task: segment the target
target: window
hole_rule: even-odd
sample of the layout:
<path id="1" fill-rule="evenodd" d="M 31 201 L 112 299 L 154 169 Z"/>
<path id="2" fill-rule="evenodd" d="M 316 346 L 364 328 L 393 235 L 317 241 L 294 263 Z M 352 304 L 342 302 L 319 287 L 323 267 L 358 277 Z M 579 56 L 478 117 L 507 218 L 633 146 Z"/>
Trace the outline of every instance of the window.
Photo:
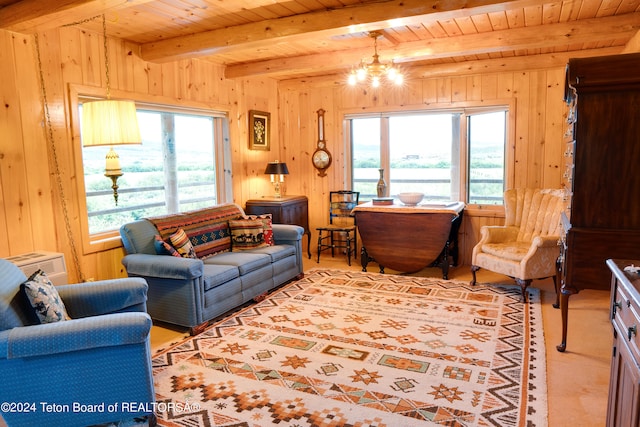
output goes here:
<path id="1" fill-rule="evenodd" d="M 226 128 L 224 116 L 214 113 L 181 111 L 155 107 L 138 106 L 137 112 L 143 143 L 139 145 L 126 145 L 113 147 L 119 155 L 123 175 L 117 181 L 118 200 L 116 204 L 114 200 L 111 180 L 104 176 L 105 156 L 110 147 L 83 147 L 82 154 L 89 236 L 117 230 L 122 224 L 146 217 L 186 211 L 223 202 L 224 186 L 219 183 L 222 158 L 222 134 Z"/>
<path id="2" fill-rule="evenodd" d="M 505 178 L 506 111 L 493 112 L 469 115 L 467 128 L 468 136 L 468 184 L 467 195 L 468 203 L 477 204 L 502 204 Z"/>
<path id="3" fill-rule="evenodd" d="M 427 201 L 463 200 L 475 204 L 501 204 L 505 181 L 506 118 L 508 110 L 502 107 L 498 110 L 468 110 L 462 109 L 424 112 L 380 113 L 374 115 L 346 117 L 352 157 L 351 172 L 353 190 L 361 192 L 361 200 L 369 200 L 376 197 L 376 184 L 379 178 L 379 169 L 383 169 L 390 197 L 402 192 L 423 192 Z"/>

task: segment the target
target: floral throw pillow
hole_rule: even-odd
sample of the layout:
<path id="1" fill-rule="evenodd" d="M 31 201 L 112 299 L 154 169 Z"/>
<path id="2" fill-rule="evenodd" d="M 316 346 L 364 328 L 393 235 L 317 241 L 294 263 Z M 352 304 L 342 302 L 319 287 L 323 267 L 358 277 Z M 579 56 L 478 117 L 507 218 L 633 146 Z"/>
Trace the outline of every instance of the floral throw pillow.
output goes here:
<path id="1" fill-rule="evenodd" d="M 36 314 L 41 323 L 51 323 L 70 319 L 67 313 L 65 305 L 61 299 L 57 290 L 49 279 L 44 271 L 38 270 L 33 274 L 21 286 Z"/>
<path id="2" fill-rule="evenodd" d="M 184 230 L 181 228 L 169 237 L 171 244 L 180 255 L 185 258 L 197 258 L 194 247 L 188 237 Z"/>

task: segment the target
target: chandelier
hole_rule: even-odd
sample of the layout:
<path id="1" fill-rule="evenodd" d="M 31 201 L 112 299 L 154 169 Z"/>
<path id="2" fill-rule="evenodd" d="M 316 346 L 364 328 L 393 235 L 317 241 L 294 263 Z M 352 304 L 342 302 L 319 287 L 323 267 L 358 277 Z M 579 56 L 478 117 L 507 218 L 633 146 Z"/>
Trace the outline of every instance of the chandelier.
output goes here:
<path id="1" fill-rule="evenodd" d="M 359 65 L 350 72 L 348 79 L 348 84 L 353 86 L 359 83 L 368 81 L 371 86 L 377 89 L 381 84 L 384 76 L 388 82 L 398 85 L 403 84 L 403 76 L 394 65 L 393 61 L 386 63 L 380 62 L 377 50 L 377 38 L 382 35 L 379 31 L 369 33 L 369 36 L 374 38 L 374 53 L 372 62 L 367 64 L 361 61 Z"/>
<path id="2" fill-rule="evenodd" d="M 82 107 L 81 141 L 84 147 L 97 146 L 109 146 L 111 150 L 107 151 L 106 160 L 105 177 L 111 179 L 114 200 L 116 205 L 118 204 L 118 187 L 117 180 L 123 175 L 119 156 L 113 148 L 115 145 L 141 144 L 142 142 L 138 121 L 135 102 L 128 100 L 113 100 L 109 97 L 111 93 L 109 59 L 105 14 L 101 14 L 102 21 L 106 83 L 106 99 L 83 102 Z"/>

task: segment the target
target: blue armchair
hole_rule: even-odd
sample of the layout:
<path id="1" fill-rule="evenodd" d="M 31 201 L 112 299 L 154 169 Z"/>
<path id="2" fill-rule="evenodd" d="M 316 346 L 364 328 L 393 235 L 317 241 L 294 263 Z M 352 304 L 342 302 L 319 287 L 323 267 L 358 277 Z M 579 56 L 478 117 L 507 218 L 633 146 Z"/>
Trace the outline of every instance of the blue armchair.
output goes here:
<path id="1" fill-rule="evenodd" d="M 146 311 L 147 284 L 144 279 L 136 278 L 117 279 L 56 287 L 71 320 L 39 324 L 28 299 L 19 286 L 27 279 L 20 269 L 8 261 L 0 259 L 0 404 L 0 415 L 9 426 L 85 426 L 127 420 L 147 416 L 151 426 L 157 423 L 153 411 L 154 394 L 149 335 L 152 322 Z"/>

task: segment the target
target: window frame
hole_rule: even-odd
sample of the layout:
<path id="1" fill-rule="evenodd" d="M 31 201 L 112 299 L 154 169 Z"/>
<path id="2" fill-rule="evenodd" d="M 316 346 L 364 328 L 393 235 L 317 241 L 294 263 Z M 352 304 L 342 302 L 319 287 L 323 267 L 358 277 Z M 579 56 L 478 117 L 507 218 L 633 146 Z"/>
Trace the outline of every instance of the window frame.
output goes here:
<path id="1" fill-rule="evenodd" d="M 468 115 L 508 110 L 505 125 L 506 127 L 504 189 L 513 188 L 515 180 L 515 131 L 516 99 L 498 99 L 489 101 L 467 101 L 447 103 L 437 103 L 426 105 L 411 105 L 395 107 L 366 107 L 355 109 L 343 109 L 341 113 L 343 124 L 342 130 L 343 150 L 345 154 L 344 171 L 348 187 L 353 188 L 352 171 L 352 155 L 350 119 L 399 114 L 453 112 L 460 112 L 460 136 L 459 147 L 451 147 L 458 150 L 460 156 L 459 163 L 460 168 L 458 190 L 460 200 L 466 200 L 468 192 L 468 163 L 469 147 L 467 129 Z M 505 214 L 503 205 L 467 204 L 465 211 L 474 216 L 500 216 Z M 388 150 L 382 152 L 380 156 L 389 156 Z"/>
<path id="2" fill-rule="evenodd" d="M 221 141 L 215 144 L 217 195 L 217 199 L 222 203 L 233 200 L 232 183 L 231 152 L 228 121 L 229 113 L 228 107 L 200 102 L 180 100 L 168 97 L 116 90 L 111 89 L 111 99 L 126 99 L 135 101 L 137 109 L 143 109 L 176 113 L 207 115 L 212 117 L 225 118 L 222 122 L 222 126 L 214 126 L 214 141 Z M 79 107 L 84 101 L 91 99 L 105 99 L 105 92 L 103 88 L 73 84 L 69 84 L 69 110 L 73 160 L 76 172 L 76 178 L 75 197 L 80 225 L 82 246 L 84 255 L 113 249 L 123 246 L 118 230 L 92 234 L 89 233 L 89 226 L 85 184 L 82 146 L 80 134 Z"/>

